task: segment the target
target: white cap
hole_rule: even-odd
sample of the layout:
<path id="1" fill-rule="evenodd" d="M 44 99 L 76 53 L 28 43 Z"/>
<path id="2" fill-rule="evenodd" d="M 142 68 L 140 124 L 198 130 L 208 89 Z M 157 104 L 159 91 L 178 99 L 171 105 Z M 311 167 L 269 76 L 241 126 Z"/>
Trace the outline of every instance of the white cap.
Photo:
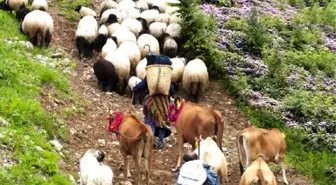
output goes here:
<path id="1" fill-rule="evenodd" d="M 199 160 L 192 160 L 194 161 L 189 161 L 187 162 L 181 167 L 179 176 L 177 182 L 178 184 L 185 185 L 203 185 L 203 184 L 206 180 L 207 177 L 205 169 L 204 169 L 201 161 Z"/>

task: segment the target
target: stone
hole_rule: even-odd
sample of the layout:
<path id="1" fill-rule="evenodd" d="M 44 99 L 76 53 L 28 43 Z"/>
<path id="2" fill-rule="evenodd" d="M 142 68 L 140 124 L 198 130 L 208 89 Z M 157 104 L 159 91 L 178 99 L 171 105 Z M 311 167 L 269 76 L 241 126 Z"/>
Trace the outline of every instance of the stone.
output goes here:
<path id="1" fill-rule="evenodd" d="M 56 66 L 56 64 L 52 62 L 47 64 L 50 66 L 48 67 L 55 68 Z"/>
<path id="2" fill-rule="evenodd" d="M 63 65 L 69 65 L 71 61 L 70 60 L 69 58 L 64 58 L 60 63 Z"/>
<path id="3" fill-rule="evenodd" d="M 106 146 L 105 145 L 105 140 L 103 139 L 98 139 L 98 145 L 102 147 Z"/>
<path id="4" fill-rule="evenodd" d="M 77 183 L 75 179 L 72 175 L 69 175 L 69 179 L 73 185 L 77 185 Z"/>
<path id="5" fill-rule="evenodd" d="M 26 48 L 30 50 L 32 50 L 34 47 L 32 43 L 27 41 L 25 45 Z"/>
<path id="6" fill-rule="evenodd" d="M 52 140 L 50 141 L 49 141 L 54 147 L 57 151 L 61 151 L 63 147 L 58 140 Z"/>
<path id="7" fill-rule="evenodd" d="M 51 58 L 60 58 L 64 55 L 61 53 L 56 53 L 52 55 Z"/>

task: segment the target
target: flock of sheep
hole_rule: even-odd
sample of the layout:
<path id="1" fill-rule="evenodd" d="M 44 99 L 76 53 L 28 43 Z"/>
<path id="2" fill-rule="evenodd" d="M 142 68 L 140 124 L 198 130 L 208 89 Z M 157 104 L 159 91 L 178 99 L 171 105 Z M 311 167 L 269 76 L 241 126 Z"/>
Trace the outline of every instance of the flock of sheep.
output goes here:
<path id="1" fill-rule="evenodd" d="M 96 76 L 105 91 L 113 91 L 115 90 L 121 94 L 125 93 L 127 85 L 130 90 L 138 83 L 145 78 L 147 61 L 146 56 L 149 52 L 156 55 L 164 55 L 170 57 L 172 64 L 173 71 L 172 78 L 172 82 L 178 89 L 178 83 L 182 81 L 184 89 L 197 101 L 201 92 L 206 88 L 209 80 L 207 68 L 203 61 L 197 58 L 187 62 L 182 49 L 181 26 L 181 20 L 177 13 L 178 7 L 169 6 L 169 3 L 179 3 L 179 0 L 140 0 L 136 1 L 128 0 L 115 1 L 111 0 L 103 0 L 98 11 L 100 16 L 98 21 L 96 11 L 88 7 L 81 6 L 75 7 L 81 17 L 76 32 L 76 44 L 80 58 L 84 57 L 91 58 L 94 50 L 99 54 L 100 58 L 95 62 L 93 67 Z"/>

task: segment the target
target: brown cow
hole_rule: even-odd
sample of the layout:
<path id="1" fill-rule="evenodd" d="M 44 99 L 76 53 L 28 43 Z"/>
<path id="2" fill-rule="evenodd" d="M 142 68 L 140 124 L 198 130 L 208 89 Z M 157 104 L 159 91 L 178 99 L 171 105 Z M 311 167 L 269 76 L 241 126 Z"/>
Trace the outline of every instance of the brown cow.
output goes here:
<path id="1" fill-rule="evenodd" d="M 260 181 L 261 185 L 277 185 L 274 174 L 273 173 L 270 169 L 267 164 L 262 158 L 261 156 L 258 156 L 256 160 L 252 162 L 252 163 L 246 170 L 243 174 L 240 181 L 239 185 L 247 185 L 256 184 Z"/>
<path id="2" fill-rule="evenodd" d="M 280 163 L 282 168 L 283 180 L 285 184 L 289 184 L 288 183 L 285 172 L 285 158 L 286 144 L 283 133 L 282 133 L 276 128 L 270 130 L 258 128 L 250 127 L 251 128 L 246 128 L 240 131 L 237 137 L 237 141 L 238 153 L 241 175 L 244 171 L 259 155 L 264 156 L 264 160 L 268 163 L 271 162 Z"/>
<path id="3" fill-rule="evenodd" d="M 152 150 L 153 146 L 153 136 L 151 128 L 147 125 L 142 122 L 133 115 L 132 114 L 124 115 L 120 112 L 116 112 L 114 117 L 110 114 L 109 121 L 109 131 L 115 132 L 119 141 L 120 147 L 120 151 L 123 156 L 125 168 L 124 173 L 125 178 L 131 176 L 129 168 L 129 164 L 127 156 L 131 155 L 133 157 L 138 174 L 136 181 L 138 185 L 140 185 L 142 180 L 141 176 L 140 163 L 141 156 L 144 158 L 145 171 L 146 183 L 148 185 L 149 183 L 149 176 Z M 114 124 L 111 123 L 114 121 Z"/>
<path id="4" fill-rule="evenodd" d="M 172 171 L 176 171 L 180 166 L 183 148 L 183 144 L 187 142 L 192 145 L 192 150 L 195 150 L 195 138 L 199 138 L 201 135 L 203 139 L 211 137 L 217 134 L 217 144 L 222 151 L 222 141 L 224 125 L 221 113 L 219 111 L 210 109 L 194 103 L 189 102 L 185 102 L 184 106 L 177 120 L 176 125 L 178 144 L 178 157 L 176 166 Z"/>

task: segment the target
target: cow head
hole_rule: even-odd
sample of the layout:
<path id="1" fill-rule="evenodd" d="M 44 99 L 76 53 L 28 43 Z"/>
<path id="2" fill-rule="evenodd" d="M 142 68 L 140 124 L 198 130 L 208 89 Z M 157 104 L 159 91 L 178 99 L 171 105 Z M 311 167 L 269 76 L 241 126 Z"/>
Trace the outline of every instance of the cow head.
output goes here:
<path id="1" fill-rule="evenodd" d="M 109 110 L 109 117 L 107 119 L 109 120 L 108 131 L 114 132 L 119 130 L 119 127 L 121 123 L 122 119 L 122 112 L 118 112 L 120 111 L 113 112 L 112 110 Z"/>

